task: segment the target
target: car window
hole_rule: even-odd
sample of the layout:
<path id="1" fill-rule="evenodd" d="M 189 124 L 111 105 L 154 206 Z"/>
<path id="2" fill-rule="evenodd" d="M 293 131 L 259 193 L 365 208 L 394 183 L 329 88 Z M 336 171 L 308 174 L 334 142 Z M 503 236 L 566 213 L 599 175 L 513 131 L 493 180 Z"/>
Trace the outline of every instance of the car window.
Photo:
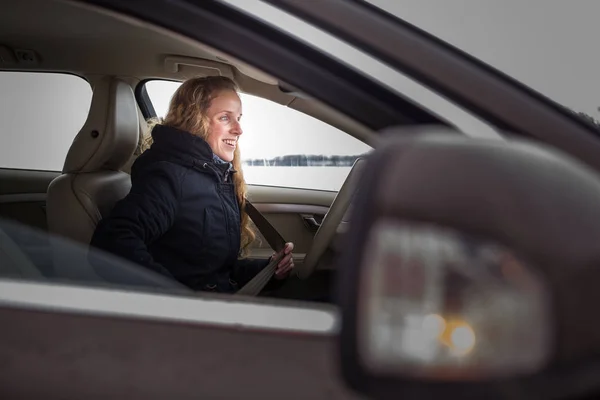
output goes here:
<path id="1" fill-rule="evenodd" d="M 352 165 L 358 156 L 368 153 L 372 148 L 344 132 L 310 116 L 295 110 L 268 100 L 247 94 L 240 93 L 243 109 L 242 125 L 243 133 L 240 139 L 244 176 L 247 184 L 332 191 L 338 191 L 349 173 Z M 169 101 L 180 83 L 161 80 L 152 80 L 145 84 L 149 98 L 158 117 L 164 117 L 168 109 Z"/>
<path id="2" fill-rule="evenodd" d="M 330 33 L 323 30 L 297 17 L 261 0 L 221 0 L 235 8 L 279 29 L 307 45 L 315 48 L 344 63 L 359 72 L 371 78 L 414 103 L 426 109 L 431 113 L 455 127 L 466 135 L 472 137 L 480 137 L 488 139 L 501 139 L 502 136 L 498 130 L 487 122 L 420 83 L 365 52 L 359 48 L 351 45 Z"/>
<path id="3" fill-rule="evenodd" d="M 68 74 L 0 71 L 0 118 L 2 125 L 0 136 L 0 168 L 60 171 L 71 143 L 85 122 L 89 111 L 92 95 L 92 89 L 88 82 L 80 77 Z"/>

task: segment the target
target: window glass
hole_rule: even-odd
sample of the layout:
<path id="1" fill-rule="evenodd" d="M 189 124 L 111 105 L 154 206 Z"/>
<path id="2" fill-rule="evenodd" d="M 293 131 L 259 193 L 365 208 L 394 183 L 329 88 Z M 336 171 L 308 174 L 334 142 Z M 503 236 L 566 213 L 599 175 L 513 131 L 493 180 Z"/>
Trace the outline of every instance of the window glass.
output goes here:
<path id="1" fill-rule="evenodd" d="M 501 139 L 502 137 L 495 127 L 432 90 L 418 81 L 391 67 L 385 63 L 356 47 L 351 45 L 330 33 L 312 25 L 297 17 L 261 0 L 221 0 L 232 6 L 292 36 L 311 47 L 315 48 L 344 63 L 359 72 L 371 78 L 414 103 L 426 109 L 431 113 L 455 127 L 466 135 L 472 137 L 480 137 L 488 139 Z M 419 0 L 421 4 L 427 2 Z M 452 7 L 446 4 L 446 8 Z M 459 23 L 455 26 L 463 26 Z"/>
<path id="2" fill-rule="evenodd" d="M 241 93 L 243 112 L 242 123 L 243 135 L 239 138 L 245 178 L 248 184 L 335 191 L 339 190 L 350 170 L 353 162 L 359 155 L 369 152 L 372 148 L 357 139 L 323 122 L 298 111 L 259 97 Z M 146 88 L 151 102 L 158 116 L 163 118 L 166 114 L 171 97 L 180 84 L 179 82 L 154 80 L 146 83 Z"/>
<path id="3" fill-rule="evenodd" d="M 0 118 L 2 125 L 0 135 L 0 168 L 43 170 L 61 171 L 71 143 L 87 119 L 92 97 L 92 91 L 88 82 L 81 78 L 73 75 L 52 73 L 37 73 L 0 71 Z"/>

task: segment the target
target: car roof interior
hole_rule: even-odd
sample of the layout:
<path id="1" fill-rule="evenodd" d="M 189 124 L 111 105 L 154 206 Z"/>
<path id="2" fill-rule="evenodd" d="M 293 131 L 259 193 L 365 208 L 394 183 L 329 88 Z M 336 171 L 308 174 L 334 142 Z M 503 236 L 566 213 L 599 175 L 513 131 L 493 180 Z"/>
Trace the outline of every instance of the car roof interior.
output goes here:
<path id="1" fill-rule="evenodd" d="M 93 84 L 95 77 L 107 75 L 117 76 L 130 84 L 134 88 L 145 79 L 163 79 L 179 81 L 198 75 L 220 74 L 234 79 L 242 92 L 264 98 L 313 116 L 373 146 L 375 135 L 370 129 L 320 102 L 298 93 L 282 89 L 285 84 L 223 53 L 164 29 L 92 6 L 61 0 L 1 0 L 3 11 L 0 15 L 0 49 L 4 47 L 3 55 L 20 50 L 32 51 L 37 60 L 31 62 L 4 56 L 0 57 L 0 70 L 60 72 L 76 74 L 85 78 Z"/>

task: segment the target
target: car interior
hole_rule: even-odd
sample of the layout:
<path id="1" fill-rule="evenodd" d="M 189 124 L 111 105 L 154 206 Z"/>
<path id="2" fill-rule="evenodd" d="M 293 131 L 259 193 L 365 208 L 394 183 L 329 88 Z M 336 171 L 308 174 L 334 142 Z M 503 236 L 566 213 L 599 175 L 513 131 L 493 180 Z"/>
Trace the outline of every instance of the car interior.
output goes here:
<path id="1" fill-rule="evenodd" d="M 597 394 L 597 357 L 600 327 L 591 320 L 598 299 L 596 261 L 600 256 L 597 243 L 600 192 L 597 130 L 539 95 L 441 46 L 426 46 L 430 39 L 399 24 L 382 23 L 370 31 L 370 53 L 402 71 L 417 63 L 427 64 L 420 81 L 439 84 L 437 91 L 459 104 L 503 130 L 508 140 L 495 141 L 458 135 L 424 108 L 401 103 L 359 101 L 377 84 L 362 91 L 353 87 L 355 98 L 329 105 L 224 52 L 145 22 L 104 9 L 67 0 L 0 0 L 0 83 L 9 89 L 0 92 L 0 109 L 6 122 L 0 135 L 0 278 L 10 278 L 0 284 L 4 368 L 0 389 L 19 387 L 20 393 L 66 391 L 72 398 L 79 393 L 128 393 L 133 398 L 164 397 L 355 398 L 348 388 L 372 398 L 429 398 L 455 396 L 463 399 L 570 398 L 585 392 Z M 233 78 L 242 92 L 322 122 L 376 150 L 357 155 L 336 190 L 250 183 L 249 199 L 286 241 L 295 242 L 296 272 L 281 289 L 262 295 L 283 300 L 279 302 L 235 295 L 234 301 L 212 301 L 217 295 L 202 293 L 198 296 L 176 282 L 105 254 L 110 266 L 101 276 L 86 261 L 94 227 L 131 188 L 130 171 L 149 131 L 149 120 L 159 115 L 147 84 L 152 81 L 177 82 L 199 75 L 221 75 Z M 51 92 L 38 79 L 21 88 L 13 84 L 19 74 L 61 74 L 89 85 L 89 106 L 73 96 L 75 89 L 54 86 Z M 311 20 L 337 19 L 339 36 L 352 16 L 379 23 L 381 15 L 361 13 L 357 2 L 322 2 L 325 9 L 346 10 L 346 14 L 322 13 Z M 250 256 L 264 259 L 272 254 L 267 234 L 259 234 Z M 75 111 L 62 122 L 52 118 L 57 97 Z M 329 70 L 323 77 L 343 94 L 344 81 Z M 41 133 L 19 132 L 20 122 L 38 121 Z M 61 167 L 43 168 L 37 158 L 50 154 Z M 41 122 L 34 96 L 45 96 L 46 114 Z M 302 0 L 280 0 L 300 10 L 312 7 Z M 52 145 L 67 136 L 68 146 L 62 155 Z M 351 114 L 347 102 L 374 106 Z M 171 296 L 142 295 L 129 289 L 165 292 Z M 253 309 L 260 318 L 236 319 L 232 309 L 245 316 Z M 373 125 L 363 116 L 372 112 L 383 121 Z M 291 320 L 306 330 L 280 329 Z M 16 93 L 27 100 L 16 109 L 12 100 Z M 421 48 L 412 55 L 394 43 Z M 163 2 L 168 7 L 190 6 L 192 2 Z M 310 326 L 314 316 L 323 317 L 317 331 Z M 63 124 L 77 128 L 59 138 Z M 314 302 L 295 307 L 283 299 Z M 35 156 L 20 161 L 27 147 Z M 279 311 L 275 317 L 257 304 Z M 118 288 L 112 291 L 81 286 Z"/>
<path id="2" fill-rule="evenodd" d="M 86 247 L 98 221 L 109 213 L 114 203 L 128 193 L 130 186 L 129 168 L 140 153 L 141 140 L 148 132 L 148 119 L 155 116 L 145 85 L 148 80 L 182 81 L 189 77 L 201 75 L 222 75 L 234 79 L 243 93 L 262 98 L 312 117 L 338 129 L 372 147 L 376 145 L 377 135 L 361 123 L 316 100 L 297 92 L 270 76 L 221 52 L 154 26 L 132 21 L 109 12 L 64 1 L 5 0 L 0 21 L 0 71 L 35 72 L 71 74 L 86 79 L 93 92 L 87 119 L 73 139 L 61 171 L 0 168 L 0 217 L 50 234 L 48 241 L 23 239 L 17 243 L 45 276 L 63 280 L 102 282 L 86 260 L 84 251 L 77 256 L 63 250 L 55 241 L 67 239 Z M 356 163 L 339 191 L 319 190 L 249 184 L 249 199 L 285 239 L 294 243 L 294 258 L 297 274 L 274 296 L 306 300 L 328 298 L 334 271 L 332 261 L 338 239 L 348 227 L 347 214 L 362 164 L 362 157 Z M 268 258 L 273 252 L 260 232 L 251 252 L 251 257 Z"/>

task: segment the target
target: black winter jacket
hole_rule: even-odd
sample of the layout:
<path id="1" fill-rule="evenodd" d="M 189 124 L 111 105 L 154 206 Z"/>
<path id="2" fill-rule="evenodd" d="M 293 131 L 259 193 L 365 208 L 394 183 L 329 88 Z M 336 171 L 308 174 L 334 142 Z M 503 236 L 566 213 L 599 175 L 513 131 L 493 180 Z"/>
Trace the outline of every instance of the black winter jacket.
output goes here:
<path id="1" fill-rule="evenodd" d="M 149 149 L 139 156 L 133 165 L 131 174 L 132 186 L 130 193 L 116 205 L 108 217 L 101 220 L 92 238 L 91 245 L 122 257 L 160 273 L 172 277 L 192 289 L 225 292 L 235 292 L 267 265 L 268 260 L 238 259 L 240 247 L 240 211 L 233 185 L 230 164 L 215 163 L 212 150 L 206 141 L 187 132 L 158 124 L 152 131 L 153 143 Z M 90 261 L 101 275 L 101 266 L 90 257 Z"/>

